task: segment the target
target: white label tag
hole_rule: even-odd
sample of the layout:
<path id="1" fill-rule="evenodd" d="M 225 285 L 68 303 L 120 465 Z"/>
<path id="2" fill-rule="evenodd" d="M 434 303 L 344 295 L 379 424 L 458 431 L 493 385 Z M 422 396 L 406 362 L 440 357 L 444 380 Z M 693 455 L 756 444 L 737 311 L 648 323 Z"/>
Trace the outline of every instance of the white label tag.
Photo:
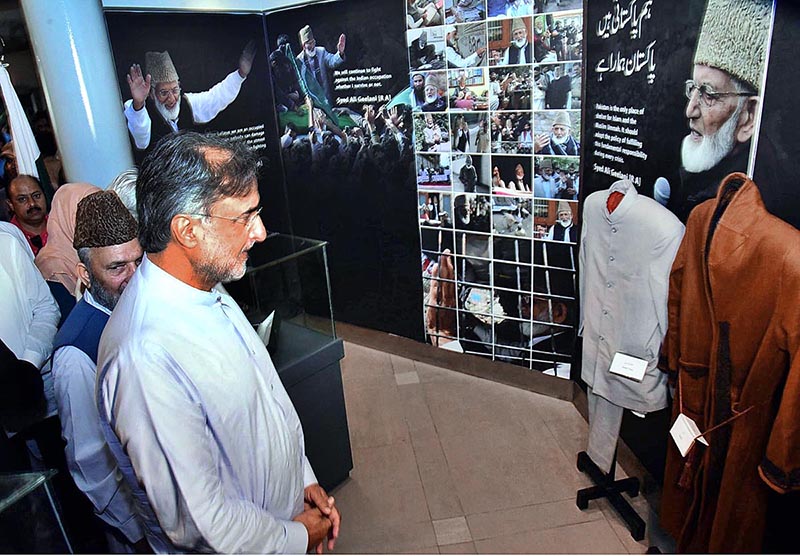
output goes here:
<path id="1" fill-rule="evenodd" d="M 640 382 L 643 378 L 647 369 L 648 361 L 618 352 L 614 356 L 609 371 L 612 373 Z"/>
<path id="2" fill-rule="evenodd" d="M 670 430 L 670 434 L 674 441 L 682 456 L 685 457 L 694 443 L 695 439 L 707 446 L 709 445 L 707 441 L 701 434 L 694 420 L 681 413 L 678 417 Z"/>
<path id="3" fill-rule="evenodd" d="M 258 325 L 257 330 L 258 335 L 266 347 L 269 343 L 275 311 L 273 311 Z"/>

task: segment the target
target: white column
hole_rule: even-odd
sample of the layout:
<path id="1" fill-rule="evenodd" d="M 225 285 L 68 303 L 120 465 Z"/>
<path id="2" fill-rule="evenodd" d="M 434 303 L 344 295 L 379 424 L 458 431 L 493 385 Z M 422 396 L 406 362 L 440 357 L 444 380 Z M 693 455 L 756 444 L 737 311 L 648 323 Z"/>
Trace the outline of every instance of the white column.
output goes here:
<path id="1" fill-rule="evenodd" d="M 104 189 L 118 173 L 134 165 L 110 46 L 100 0 L 20 0 L 62 160 L 67 182 L 84 181 Z"/>

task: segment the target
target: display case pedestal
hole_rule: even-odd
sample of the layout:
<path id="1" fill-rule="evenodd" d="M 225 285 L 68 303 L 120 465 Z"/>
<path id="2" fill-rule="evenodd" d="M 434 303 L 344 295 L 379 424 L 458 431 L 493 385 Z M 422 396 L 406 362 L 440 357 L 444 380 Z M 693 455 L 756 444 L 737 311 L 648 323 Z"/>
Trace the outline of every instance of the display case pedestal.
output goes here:
<path id="1" fill-rule="evenodd" d="M 321 486 L 328 492 L 347 478 L 353 466 L 340 367 L 340 361 L 344 356 L 343 341 L 286 321 L 281 327 L 276 355 L 272 358 L 280 378 L 297 412 L 303 427 L 307 456 Z"/>

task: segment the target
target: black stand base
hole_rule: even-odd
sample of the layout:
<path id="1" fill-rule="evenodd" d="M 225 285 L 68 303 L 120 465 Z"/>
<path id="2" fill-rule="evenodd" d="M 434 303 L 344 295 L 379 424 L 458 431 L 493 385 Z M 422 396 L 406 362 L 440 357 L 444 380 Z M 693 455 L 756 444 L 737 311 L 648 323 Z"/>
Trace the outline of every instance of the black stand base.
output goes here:
<path id="1" fill-rule="evenodd" d="M 610 474 L 603 473 L 591 459 L 586 452 L 580 452 L 577 457 L 577 469 L 587 474 L 596 486 L 582 489 L 577 492 L 576 504 L 579 509 L 583 510 L 587 509 L 589 500 L 606 498 L 628 527 L 634 540 L 638 541 L 644 539 L 645 523 L 622 496 L 622 491 L 632 497 L 638 496 L 640 487 L 639 478 L 631 477 L 614 481 L 615 459 L 612 463 Z"/>

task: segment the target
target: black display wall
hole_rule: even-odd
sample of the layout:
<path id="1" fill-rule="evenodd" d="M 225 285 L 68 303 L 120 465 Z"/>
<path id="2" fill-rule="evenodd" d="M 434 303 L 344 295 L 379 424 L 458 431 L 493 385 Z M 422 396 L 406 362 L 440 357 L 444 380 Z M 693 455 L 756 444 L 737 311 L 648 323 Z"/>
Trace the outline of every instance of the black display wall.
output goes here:
<path id="1" fill-rule="evenodd" d="M 800 6 L 789 0 L 777 0 L 776 10 L 764 97 L 764 107 L 753 175 L 768 210 L 794 226 L 800 229 L 800 189 L 795 184 L 800 171 L 800 142 L 797 137 L 797 131 L 800 127 L 800 115 L 792 91 L 797 91 L 800 84 L 796 49 L 800 41 Z"/>
<path id="2" fill-rule="evenodd" d="M 149 51 L 168 52 L 180 79 L 180 87 L 183 93 L 199 93 L 210 89 L 239 67 L 239 58 L 249 41 L 253 41 L 256 51 L 251 71 L 233 102 L 199 130 L 224 133 L 244 139 L 261 156 L 262 170 L 259 186 L 264 209 L 262 216 L 268 231 L 292 232 L 282 176 L 282 162 L 280 156 L 265 42 L 264 19 L 261 14 L 245 14 L 105 11 L 105 17 L 123 102 L 131 98 L 127 77 L 132 64 L 139 64 L 146 74 L 145 54 Z M 142 153 L 135 150 L 131 144 L 135 160 L 141 160 Z"/>
<path id="3" fill-rule="evenodd" d="M 318 59 L 335 57 L 341 35 L 345 35 L 344 60 L 328 68 L 332 62 L 324 62 L 328 91 L 318 92 L 325 102 L 318 104 L 318 118 L 328 121 L 309 134 L 309 108 L 302 103 L 277 113 L 281 132 L 290 124 L 297 136 L 282 136 L 287 192 L 295 234 L 328 241 L 330 273 L 335 319 L 419 340 L 424 339 L 419 309 L 422 292 L 419 277 L 419 238 L 416 225 L 417 201 L 413 170 L 410 112 L 401 108 L 377 112 L 407 86 L 407 53 L 403 43 L 405 18 L 402 2 L 381 0 L 348 0 L 279 11 L 265 16 L 270 55 L 278 49 L 278 39 L 285 34 L 290 50 L 276 55 L 284 65 L 302 51 L 298 32 L 308 24 L 316 41 Z M 283 92 L 290 92 L 304 86 L 287 79 L 277 83 Z M 311 136 L 320 141 L 312 149 Z M 376 133 L 372 141 L 370 130 Z"/>

